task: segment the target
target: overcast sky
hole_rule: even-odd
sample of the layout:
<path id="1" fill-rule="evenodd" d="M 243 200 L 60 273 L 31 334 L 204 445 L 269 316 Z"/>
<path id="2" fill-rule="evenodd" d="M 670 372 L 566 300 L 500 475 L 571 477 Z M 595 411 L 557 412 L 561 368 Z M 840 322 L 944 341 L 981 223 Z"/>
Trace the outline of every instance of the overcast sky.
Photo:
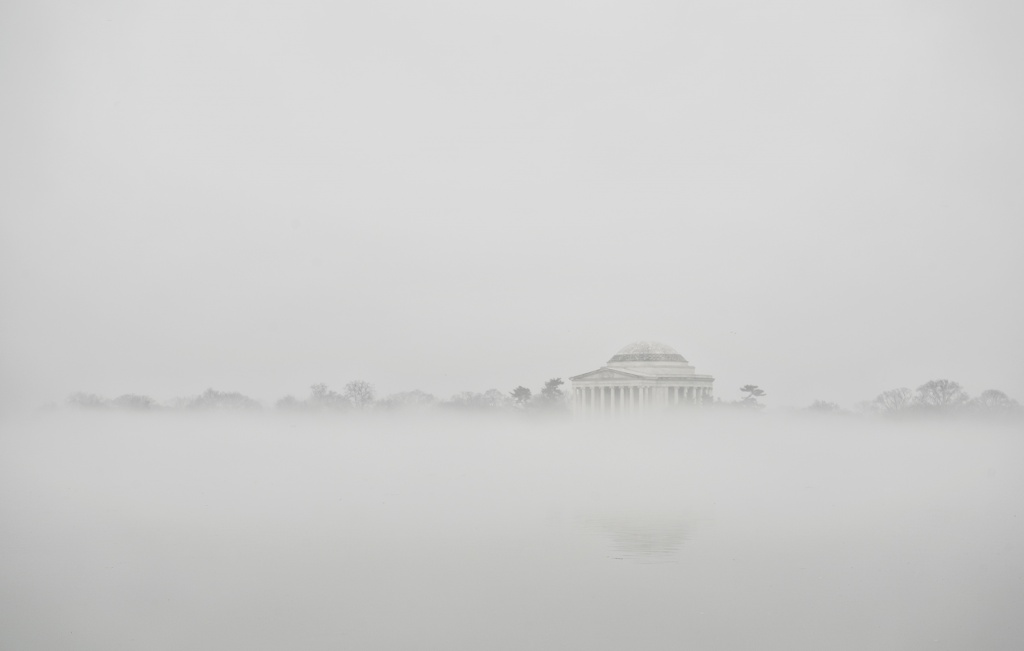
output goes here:
<path id="1" fill-rule="evenodd" d="M 0 6 L 0 388 L 3 403 L 33 406 L 81 390 L 112 396 L 131 391 L 165 399 L 218 387 L 271 401 L 286 394 L 304 395 L 313 382 L 371 381 L 383 393 L 418 388 L 445 397 L 457 391 L 532 386 L 595 369 L 631 340 L 667 342 L 716 382 L 716 396 L 733 400 L 741 383 L 760 384 L 770 405 L 804 406 L 817 398 L 849 405 L 888 389 L 943 377 L 960 381 L 971 394 L 995 387 L 1024 400 L 1024 118 L 1024 5 L 1015 1 L 705 2 L 361 2 L 180 0 L 153 2 L 10 0 Z"/>

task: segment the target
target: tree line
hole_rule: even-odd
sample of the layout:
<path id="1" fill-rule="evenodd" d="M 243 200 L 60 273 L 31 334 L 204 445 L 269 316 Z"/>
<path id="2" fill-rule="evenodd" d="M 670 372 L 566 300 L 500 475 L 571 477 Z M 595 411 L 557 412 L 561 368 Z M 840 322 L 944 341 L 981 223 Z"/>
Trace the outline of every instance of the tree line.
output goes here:
<path id="1" fill-rule="evenodd" d="M 968 394 L 959 383 L 945 379 L 927 381 L 915 390 L 904 387 L 884 391 L 873 400 L 861 405 L 861 409 L 888 415 L 926 414 L 980 413 L 998 415 L 1021 414 L 1021 405 L 1002 391 L 994 389 L 989 389 L 974 397 Z"/>
<path id="2" fill-rule="evenodd" d="M 863 401 L 856 404 L 853 411 L 862 414 L 874 414 L 889 417 L 972 415 L 991 416 L 1015 416 L 1024 417 L 1024 407 L 999 389 L 987 389 L 977 396 L 972 396 L 957 382 L 945 379 L 927 381 L 915 390 L 904 387 L 884 391 L 871 400 Z M 757 385 L 748 384 L 739 388 L 742 398 L 732 401 L 715 400 L 714 406 L 721 408 L 763 409 L 764 405 L 758 399 L 768 394 Z M 851 413 L 834 402 L 816 399 L 805 411 L 820 413 L 846 414 Z"/>
<path id="3" fill-rule="evenodd" d="M 552 413 L 569 412 L 570 406 L 561 378 L 552 378 L 536 393 L 522 385 L 508 392 L 492 389 L 482 392 L 464 391 L 443 400 L 419 389 L 378 397 L 374 385 L 360 380 L 349 382 L 338 392 L 323 383 L 313 384 L 303 399 L 288 394 L 271 405 L 276 410 L 298 412 L 334 411 L 341 412 L 386 411 L 390 412 L 433 409 L 474 412 L 525 412 Z M 871 400 L 861 402 L 854 406 L 853 412 L 894 417 L 932 415 L 955 415 L 1024 416 L 1024 407 L 1001 391 L 989 388 L 977 396 L 969 395 L 958 382 L 943 379 L 928 381 L 914 390 L 904 387 L 884 391 Z M 130 411 L 165 410 L 184 410 L 199 411 L 230 410 L 249 411 L 267 408 L 262 402 L 237 392 L 219 391 L 211 388 L 198 395 L 160 403 L 147 395 L 125 394 L 109 400 L 89 393 L 75 392 L 66 399 L 67 406 L 83 409 L 110 409 Z M 758 409 L 765 407 L 758 399 L 768 395 L 759 386 L 750 384 L 740 387 L 743 398 L 730 402 L 716 400 L 713 406 Z M 816 400 L 804 410 L 819 413 L 850 413 L 833 401 Z"/>
<path id="4" fill-rule="evenodd" d="M 883 391 L 873 399 L 857 403 L 854 407 L 854 412 L 892 417 L 972 415 L 993 416 L 1024 416 L 1024 407 L 1001 390 L 989 389 L 976 396 L 972 396 L 957 382 L 946 379 L 936 379 L 927 382 L 914 389 L 903 387 Z M 821 413 L 845 413 L 837 403 L 816 399 L 806 410 Z"/>
<path id="5" fill-rule="evenodd" d="M 435 409 L 487 412 L 539 412 L 550 413 L 567 412 L 569 407 L 561 378 L 551 378 L 536 395 L 528 387 L 520 386 L 506 393 L 493 388 L 484 392 L 462 391 L 445 400 L 420 390 L 405 391 L 378 398 L 375 387 L 369 382 L 358 380 L 349 382 L 338 392 L 323 383 L 313 384 L 304 398 L 287 395 L 273 402 L 273 408 L 280 411 L 295 412 L 333 411 L 337 412 L 392 411 Z M 126 394 L 109 399 L 91 393 L 75 392 L 68 396 L 65 403 L 69 407 L 90 410 L 150 411 L 157 410 L 215 411 L 219 410 L 252 411 L 266 408 L 263 402 L 240 393 L 221 391 L 211 388 L 198 395 L 162 403 L 146 395 Z"/>

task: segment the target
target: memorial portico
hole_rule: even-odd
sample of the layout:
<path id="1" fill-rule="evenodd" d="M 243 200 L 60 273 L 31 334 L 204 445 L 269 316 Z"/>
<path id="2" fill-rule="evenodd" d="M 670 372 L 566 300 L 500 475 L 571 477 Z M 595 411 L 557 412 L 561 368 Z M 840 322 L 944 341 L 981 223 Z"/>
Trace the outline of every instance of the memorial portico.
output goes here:
<path id="1" fill-rule="evenodd" d="M 654 342 L 637 342 L 620 349 L 603 368 L 570 378 L 572 384 L 574 411 L 580 415 L 604 415 L 609 416 L 635 414 L 684 405 L 699 405 L 712 400 L 713 376 L 697 375 L 694 368 L 677 352 L 667 345 Z"/>

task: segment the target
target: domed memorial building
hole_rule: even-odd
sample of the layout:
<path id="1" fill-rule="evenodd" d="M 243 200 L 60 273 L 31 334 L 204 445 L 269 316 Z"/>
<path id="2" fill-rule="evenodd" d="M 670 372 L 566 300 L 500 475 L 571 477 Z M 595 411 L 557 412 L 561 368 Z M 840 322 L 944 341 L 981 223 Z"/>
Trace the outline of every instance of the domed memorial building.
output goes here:
<path id="1" fill-rule="evenodd" d="M 630 344 L 617 352 L 602 368 L 571 378 L 575 413 L 587 415 L 607 415 L 635 413 L 671 406 L 700 404 L 711 400 L 714 378 L 708 375 L 697 375 L 694 368 L 676 350 L 662 343 L 642 341 Z"/>

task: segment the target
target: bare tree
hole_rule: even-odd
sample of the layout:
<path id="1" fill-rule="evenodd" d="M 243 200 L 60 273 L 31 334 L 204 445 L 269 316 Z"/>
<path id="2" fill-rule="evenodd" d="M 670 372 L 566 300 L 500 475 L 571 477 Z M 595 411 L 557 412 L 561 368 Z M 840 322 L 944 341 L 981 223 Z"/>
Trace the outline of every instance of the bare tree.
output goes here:
<path id="1" fill-rule="evenodd" d="M 261 409 L 259 402 L 238 392 L 222 392 L 209 388 L 203 393 L 187 402 L 187 408 L 204 410 L 217 409 L 235 409 L 246 410 Z"/>
<path id="2" fill-rule="evenodd" d="M 303 403 L 291 395 L 286 395 L 275 402 L 275 407 L 280 410 L 289 410 L 293 411 L 303 407 Z"/>
<path id="3" fill-rule="evenodd" d="M 156 401 L 152 398 L 148 396 L 133 394 L 124 394 L 113 400 L 111 404 L 118 409 L 133 410 L 139 411 L 153 409 L 156 405 Z"/>
<path id="4" fill-rule="evenodd" d="M 343 409 L 349 405 L 348 400 L 343 396 L 329 389 L 327 385 L 323 383 L 311 385 L 310 397 L 306 403 L 312 408 Z"/>
<path id="5" fill-rule="evenodd" d="M 918 404 L 928 408 L 937 409 L 947 409 L 962 406 L 968 402 L 969 397 L 958 383 L 944 379 L 930 381 L 918 387 L 916 400 Z"/>
<path id="6" fill-rule="evenodd" d="M 874 399 L 873 404 L 878 411 L 887 414 L 896 414 L 906 409 L 911 405 L 913 398 L 913 392 L 908 388 L 898 388 L 885 391 Z"/>
<path id="7" fill-rule="evenodd" d="M 501 409 L 508 406 L 510 399 L 502 392 L 495 389 L 490 389 L 483 393 L 472 392 L 468 391 L 457 394 L 443 404 L 443 407 L 463 410 L 480 411 L 489 411 Z"/>
<path id="8" fill-rule="evenodd" d="M 505 409 L 509 407 L 511 400 L 504 392 L 496 389 L 489 389 L 483 393 L 483 400 L 489 409 Z"/>
<path id="9" fill-rule="evenodd" d="M 378 402 L 378 407 L 388 410 L 413 409 L 419 409 L 428 408 L 436 405 L 438 401 L 436 397 L 421 390 L 415 390 L 403 392 L 390 395 Z"/>
<path id="10" fill-rule="evenodd" d="M 375 389 L 370 383 L 358 380 L 347 383 L 344 389 L 344 396 L 347 401 L 359 409 L 366 409 L 374 403 L 375 397 Z"/>
<path id="11" fill-rule="evenodd" d="M 101 409 L 110 406 L 107 400 L 97 395 L 80 392 L 76 392 L 68 396 L 66 403 L 70 406 L 83 409 Z"/>
<path id="12" fill-rule="evenodd" d="M 1008 413 L 1020 410 L 1020 405 L 1017 401 L 1010 398 L 1003 392 L 998 390 L 991 389 L 985 391 L 979 396 L 971 401 L 971 406 L 975 409 L 979 411 L 991 413 Z"/>

